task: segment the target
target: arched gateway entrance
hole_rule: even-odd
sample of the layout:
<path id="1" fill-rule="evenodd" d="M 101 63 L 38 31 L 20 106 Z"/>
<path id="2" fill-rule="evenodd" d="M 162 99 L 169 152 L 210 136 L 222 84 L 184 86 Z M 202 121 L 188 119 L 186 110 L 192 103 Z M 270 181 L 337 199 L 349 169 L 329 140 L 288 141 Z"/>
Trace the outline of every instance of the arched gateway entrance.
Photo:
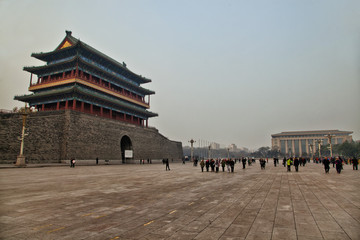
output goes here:
<path id="1" fill-rule="evenodd" d="M 120 142 L 121 148 L 121 155 L 122 163 L 125 163 L 125 150 L 133 150 L 132 148 L 132 144 L 131 140 L 128 136 L 124 135 L 121 139 L 121 144 Z"/>

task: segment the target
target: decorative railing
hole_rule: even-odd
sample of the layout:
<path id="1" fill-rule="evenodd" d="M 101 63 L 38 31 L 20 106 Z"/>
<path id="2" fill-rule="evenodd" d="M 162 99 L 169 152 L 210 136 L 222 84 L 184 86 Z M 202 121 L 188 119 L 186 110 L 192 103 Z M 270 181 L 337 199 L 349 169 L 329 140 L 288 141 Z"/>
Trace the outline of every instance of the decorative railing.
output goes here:
<path id="1" fill-rule="evenodd" d="M 30 87 L 37 86 L 45 85 L 46 84 L 59 82 L 70 79 L 75 78 L 83 80 L 94 85 L 102 88 L 112 92 L 132 99 L 138 102 L 145 103 L 143 104 L 149 105 L 149 102 L 146 102 L 144 98 L 138 95 L 131 94 L 127 93 L 123 88 L 121 92 L 111 86 L 111 83 L 105 82 L 107 83 L 101 82 L 102 83 L 98 82 L 93 78 L 93 80 L 86 76 L 77 76 L 74 74 L 67 74 L 63 77 L 61 76 L 57 77 L 53 77 L 49 79 L 44 77 L 39 78 L 38 82 L 34 83 L 30 82 Z"/>

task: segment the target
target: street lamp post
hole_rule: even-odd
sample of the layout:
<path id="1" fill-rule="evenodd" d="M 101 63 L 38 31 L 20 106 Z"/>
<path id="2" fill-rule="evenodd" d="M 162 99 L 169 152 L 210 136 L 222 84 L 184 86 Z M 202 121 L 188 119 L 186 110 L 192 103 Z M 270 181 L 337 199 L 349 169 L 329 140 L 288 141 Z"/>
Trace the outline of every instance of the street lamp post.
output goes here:
<path id="1" fill-rule="evenodd" d="M 196 141 L 195 142 L 192 138 L 189 142 L 191 143 L 191 162 L 193 162 L 193 145 Z"/>
<path id="2" fill-rule="evenodd" d="M 313 144 L 309 144 L 311 155 L 314 160 L 314 154 L 313 147 L 314 145 Z"/>
<path id="3" fill-rule="evenodd" d="M 332 146 L 332 141 L 331 141 L 334 136 L 332 135 L 330 135 L 330 132 L 327 136 L 328 139 L 330 144 L 330 154 L 332 159 L 333 155 Z"/>
<path id="4" fill-rule="evenodd" d="M 227 151 L 228 155 L 227 153 L 228 156 L 227 156 L 229 160 L 229 151 L 231 149 L 227 148 Z"/>
<path id="5" fill-rule="evenodd" d="M 320 160 L 321 156 L 321 144 L 322 140 L 321 139 L 317 139 L 316 142 L 318 144 L 319 158 Z"/>
<path id="6" fill-rule="evenodd" d="M 25 167 L 26 165 L 25 157 L 23 153 L 24 147 L 24 139 L 27 134 L 25 133 L 26 127 L 26 122 L 27 116 L 28 116 L 30 111 L 28 107 L 27 109 L 26 103 L 25 106 L 23 110 L 21 110 L 22 120 L 22 132 L 20 137 L 19 138 L 20 142 L 21 140 L 20 148 L 20 152 L 18 156 L 17 157 L 16 163 L 15 165 L 19 167 Z"/>
<path id="7" fill-rule="evenodd" d="M 209 145 L 208 150 L 209 148 L 208 155 L 208 159 L 210 159 L 211 153 L 211 145 Z"/>
<path id="8" fill-rule="evenodd" d="M 290 159 L 292 156 L 292 152 L 291 148 L 288 149 L 289 157 Z"/>

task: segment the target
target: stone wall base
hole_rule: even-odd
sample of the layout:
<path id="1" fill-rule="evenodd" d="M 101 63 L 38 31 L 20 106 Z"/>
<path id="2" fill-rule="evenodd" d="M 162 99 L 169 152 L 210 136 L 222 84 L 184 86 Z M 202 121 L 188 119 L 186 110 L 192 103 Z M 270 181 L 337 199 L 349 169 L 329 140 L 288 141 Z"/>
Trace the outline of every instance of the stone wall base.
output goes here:
<path id="1" fill-rule="evenodd" d="M 156 128 L 138 126 L 75 111 L 69 110 L 38 112 L 29 114 L 26 124 L 26 131 L 27 135 L 24 141 L 24 155 L 28 163 L 58 163 L 72 158 L 79 159 L 97 159 L 118 160 L 124 158 L 124 150 L 133 150 L 133 158 L 126 160 L 135 161 L 142 159 L 160 159 L 167 158 L 176 160 L 180 160 L 183 155 L 182 146 L 181 142 L 172 141 L 160 134 Z M 18 139 L 21 133 L 22 124 L 21 115 L 16 113 L 2 113 L 0 116 L 0 163 L 11 163 L 15 162 L 20 150 L 20 142 Z"/>

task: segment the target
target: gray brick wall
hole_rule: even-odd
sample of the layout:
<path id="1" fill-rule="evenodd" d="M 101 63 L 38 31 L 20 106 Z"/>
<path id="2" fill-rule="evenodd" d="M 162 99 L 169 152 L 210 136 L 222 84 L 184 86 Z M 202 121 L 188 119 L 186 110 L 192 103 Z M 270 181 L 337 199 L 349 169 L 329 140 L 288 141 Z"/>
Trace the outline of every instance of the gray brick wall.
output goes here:
<path id="1" fill-rule="evenodd" d="M 77 159 L 94 159 L 98 156 L 100 159 L 117 160 L 121 160 L 121 140 L 124 135 L 128 136 L 131 140 L 134 153 L 134 160 L 143 159 L 158 159 L 167 158 L 177 160 L 181 159 L 183 154 L 181 142 L 171 141 L 159 133 L 157 129 L 153 128 L 146 128 L 113 120 L 69 110 L 58 111 L 38 112 L 30 114 L 27 121 L 27 129 L 28 135 L 25 139 L 25 144 L 24 153 L 28 162 L 59 162 L 62 160 L 67 160 L 73 157 Z M 20 142 L 18 138 L 21 132 L 22 120 L 20 114 L 0 114 L 0 162 L 7 163 L 15 161 L 20 149 Z"/>

